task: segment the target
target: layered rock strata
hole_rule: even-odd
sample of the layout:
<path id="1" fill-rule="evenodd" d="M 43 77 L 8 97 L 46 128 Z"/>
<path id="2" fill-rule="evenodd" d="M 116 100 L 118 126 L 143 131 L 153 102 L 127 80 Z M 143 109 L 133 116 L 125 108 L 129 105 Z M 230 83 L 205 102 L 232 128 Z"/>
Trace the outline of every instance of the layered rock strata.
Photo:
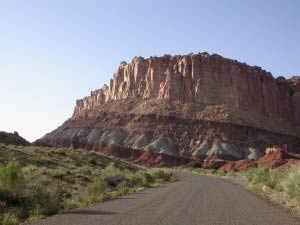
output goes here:
<path id="1" fill-rule="evenodd" d="M 75 108 L 74 115 L 77 115 L 84 111 L 100 107 L 105 102 L 132 97 L 147 99 L 159 99 L 178 100 L 188 102 L 196 102 L 214 105 L 219 105 L 224 104 L 230 107 L 243 110 L 249 109 L 260 115 L 271 117 L 280 117 L 300 125 L 298 113 L 300 109 L 299 99 L 300 93 L 300 86 L 299 77 L 292 77 L 289 81 L 283 77 L 273 78 L 272 74 L 256 66 L 252 67 L 217 55 L 209 55 L 205 53 L 199 54 L 192 54 L 184 56 L 174 56 L 166 55 L 162 57 L 151 57 L 147 59 L 140 57 L 135 57 L 130 64 L 122 62 L 110 83 L 109 87 L 106 85 L 101 89 L 91 92 L 91 96 L 78 100 Z"/>
<path id="2" fill-rule="evenodd" d="M 214 160 L 221 165 L 221 161 L 248 159 L 257 160 L 263 156 L 267 147 L 286 144 L 288 152 L 298 152 L 300 144 L 300 86 L 299 77 L 293 77 L 287 80 L 283 77 L 274 78 L 270 73 L 258 67 L 253 67 L 216 55 L 210 55 L 204 53 L 182 56 L 175 56 L 151 57 L 147 59 L 140 57 L 135 57 L 130 64 L 122 62 L 109 85 L 92 92 L 90 96 L 77 101 L 73 116 L 57 129 L 38 140 L 35 144 L 44 145 L 91 149 L 125 158 L 132 161 L 145 163 L 147 156 L 156 162 L 160 160 L 170 161 L 174 160 L 179 164 L 192 161 L 205 162 L 209 167 Z"/>

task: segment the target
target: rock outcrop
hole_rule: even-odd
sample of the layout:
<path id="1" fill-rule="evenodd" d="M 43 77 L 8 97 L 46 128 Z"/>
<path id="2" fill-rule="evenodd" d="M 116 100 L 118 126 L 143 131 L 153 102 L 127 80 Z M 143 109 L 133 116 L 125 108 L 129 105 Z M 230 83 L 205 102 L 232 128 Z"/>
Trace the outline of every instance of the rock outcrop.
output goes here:
<path id="1" fill-rule="evenodd" d="M 290 90 L 292 97 L 291 103 L 292 111 L 292 120 L 299 128 L 300 126 L 300 76 L 294 76 L 289 80 L 290 86 L 291 87 Z"/>
<path id="2" fill-rule="evenodd" d="M 251 168 L 259 166 L 261 167 L 274 169 L 276 168 L 281 169 L 285 169 L 295 164 L 300 164 L 300 159 L 298 156 L 288 153 L 286 149 L 286 146 L 272 146 L 274 147 L 270 147 L 266 148 L 266 153 L 263 157 L 258 160 L 240 160 L 236 162 L 228 162 L 226 163 L 221 167 L 218 169 L 223 172 L 241 171 L 245 171 Z"/>
<path id="3" fill-rule="evenodd" d="M 31 144 L 17 133 L 19 132 L 10 133 L 1 131 L 0 131 L 0 143 L 16 145 L 21 145 L 26 146 Z"/>
<path id="4" fill-rule="evenodd" d="M 174 56 L 166 55 L 162 57 L 150 57 L 148 60 L 141 57 L 135 57 L 129 65 L 123 61 L 110 83 L 110 88 L 106 85 L 101 89 L 92 92 L 90 96 L 78 101 L 75 108 L 74 115 L 77 115 L 86 110 L 93 109 L 102 105 L 106 102 L 113 100 L 126 99 L 130 97 L 135 97 L 145 99 L 163 99 L 202 103 L 213 105 L 219 105 L 224 104 L 230 107 L 243 110 L 251 110 L 260 115 L 271 117 L 276 117 L 283 118 L 300 125 L 298 113 L 300 108 L 299 104 L 300 88 L 299 77 L 292 77 L 289 81 L 283 77 L 273 78 L 272 74 L 258 67 L 253 67 L 215 55 L 209 55 L 205 53 L 199 54 L 192 54 L 184 56 Z"/>
<path id="5" fill-rule="evenodd" d="M 119 150 L 108 153 L 120 157 L 124 154 L 124 158 L 146 163 L 146 157 L 155 157 L 155 164 L 159 159 L 168 161 L 180 157 L 184 160 L 178 164 L 192 160 L 204 164 L 208 167 L 213 167 L 214 163 L 220 166 L 231 160 L 257 160 L 263 156 L 266 147 L 286 144 L 288 151 L 298 152 L 300 144 L 300 78 L 295 76 L 288 80 L 283 77 L 274 78 L 270 73 L 258 67 L 253 67 L 216 55 L 210 55 L 205 53 L 176 56 L 151 57 L 147 59 L 140 57 L 135 57 L 130 64 L 122 62 L 109 86 L 105 85 L 100 89 L 92 92 L 90 96 L 77 101 L 73 116 L 57 129 L 36 141 L 36 144 L 45 145 L 92 149 L 106 153 L 106 145 Z M 134 158 L 128 153 L 120 153 L 121 149 L 134 155 L 141 150 L 145 153 Z"/>

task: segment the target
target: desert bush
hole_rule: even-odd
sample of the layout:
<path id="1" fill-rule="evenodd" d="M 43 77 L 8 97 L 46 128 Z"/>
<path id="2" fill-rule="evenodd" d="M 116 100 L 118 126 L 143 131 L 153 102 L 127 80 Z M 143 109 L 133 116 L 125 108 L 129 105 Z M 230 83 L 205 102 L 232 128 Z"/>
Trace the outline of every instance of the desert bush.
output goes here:
<path id="1" fill-rule="evenodd" d="M 38 204 L 37 206 L 30 210 L 29 215 L 30 218 L 38 219 L 42 219 L 46 217 L 45 216 L 40 206 Z"/>
<path id="2" fill-rule="evenodd" d="M 18 216 L 12 213 L 8 212 L 9 213 L 5 213 L 3 216 L 2 223 L 4 225 L 17 225 L 19 224 L 19 220 Z"/>
<path id="3" fill-rule="evenodd" d="M 135 182 L 136 182 L 135 186 L 146 187 L 150 187 L 150 184 L 154 182 L 155 180 L 152 175 L 149 174 L 145 172 L 141 171 L 134 173 L 135 178 Z"/>
<path id="4" fill-rule="evenodd" d="M 85 204 L 90 204 L 103 201 L 107 199 L 109 197 L 106 191 L 107 187 L 107 183 L 106 182 L 102 180 L 98 180 L 88 185 L 81 193 L 79 198 L 80 202 L 87 203 Z"/>
<path id="5" fill-rule="evenodd" d="M 0 201 L 2 200 L 3 201 L 10 205 L 14 205 L 19 203 L 22 197 L 22 194 L 24 190 L 24 182 L 20 164 L 16 161 L 12 161 L 8 163 L 4 166 L 5 167 L 0 168 Z"/>
<path id="6" fill-rule="evenodd" d="M 192 162 L 191 168 L 195 169 L 200 168 L 202 167 L 200 163 L 194 162 L 193 164 Z"/>
<path id="7" fill-rule="evenodd" d="M 300 167 L 298 166 L 293 166 L 292 168 L 288 170 L 288 175 L 287 173 L 286 179 L 284 183 L 286 184 L 287 192 L 292 198 L 296 198 L 300 199 Z"/>
<path id="8" fill-rule="evenodd" d="M 64 210 L 71 210 L 76 208 L 80 206 L 80 203 L 76 200 L 78 199 L 67 199 L 64 204 L 63 207 Z"/>
<path id="9" fill-rule="evenodd" d="M 89 164 L 93 165 L 97 165 L 97 160 L 95 159 L 90 159 L 89 162 Z"/>
<path id="10" fill-rule="evenodd" d="M 120 168 L 117 167 L 115 163 L 111 163 L 107 165 L 101 172 L 102 176 L 106 178 L 107 177 L 114 176 L 120 174 L 122 174 L 122 170 L 121 172 Z"/>
<path id="11" fill-rule="evenodd" d="M 55 171 L 53 175 L 54 178 L 59 179 L 63 179 L 66 173 L 65 171 Z"/>
<path id="12" fill-rule="evenodd" d="M 299 212 L 300 190 L 300 165 L 295 165 L 285 170 L 272 169 L 256 168 L 251 169 L 247 172 L 248 182 L 247 186 L 251 190 L 279 204 L 286 208 L 290 209 L 297 214 Z"/>
<path id="13" fill-rule="evenodd" d="M 7 185 L 14 186 L 19 180 L 21 176 L 21 167 L 17 160 L 16 162 L 14 159 L 14 161 L 10 161 L 7 165 L 0 169 L 0 181 L 2 184 Z"/>
<path id="14" fill-rule="evenodd" d="M 206 169 L 211 170 L 218 170 L 220 166 L 216 165 L 210 165 L 206 167 Z"/>
<path id="15" fill-rule="evenodd" d="M 279 190 L 283 189 L 282 188 L 280 181 L 282 176 L 278 171 L 266 168 L 263 168 L 259 167 L 257 168 L 253 168 L 248 171 L 246 175 L 248 179 L 248 183 L 250 183 L 254 185 L 258 184 L 262 184 L 267 186 L 273 189 Z"/>
<path id="16" fill-rule="evenodd" d="M 132 173 L 127 173 L 126 175 L 127 181 L 128 179 L 127 185 L 130 187 L 149 187 L 150 185 L 150 181 L 151 183 L 155 180 L 154 179 L 151 175 L 144 173 L 146 172 L 138 171 L 140 172 Z"/>
<path id="17" fill-rule="evenodd" d="M 121 182 L 117 185 L 115 197 L 116 197 L 128 194 L 130 193 L 132 187 L 131 187 L 130 183 L 126 180 L 125 180 Z"/>
<path id="18" fill-rule="evenodd" d="M 158 181 L 167 182 L 174 181 L 175 177 L 174 176 L 171 172 L 163 170 L 164 169 L 153 169 L 150 173 L 153 177 L 154 175 L 155 180 Z"/>
<path id="19" fill-rule="evenodd" d="M 40 216 L 41 215 L 46 215 L 44 216 L 52 215 L 58 212 L 61 207 L 61 203 L 62 199 L 60 197 L 60 191 L 57 189 L 50 189 L 48 186 L 44 185 L 37 185 L 36 187 L 35 185 L 31 191 L 30 202 L 30 204 L 32 208 L 32 213 Z"/>

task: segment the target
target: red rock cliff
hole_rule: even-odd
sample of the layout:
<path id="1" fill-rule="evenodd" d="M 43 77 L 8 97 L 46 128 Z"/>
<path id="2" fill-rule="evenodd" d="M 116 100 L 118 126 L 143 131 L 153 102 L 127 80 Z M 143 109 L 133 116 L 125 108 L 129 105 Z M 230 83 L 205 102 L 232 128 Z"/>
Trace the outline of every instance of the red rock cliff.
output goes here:
<path id="1" fill-rule="evenodd" d="M 151 57 L 147 59 L 140 57 L 135 57 L 130 64 L 122 62 L 110 83 L 110 87 L 105 85 L 103 88 L 92 92 L 90 96 L 77 101 L 74 115 L 77 115 L 86 110 L 100 106 L 105 102 L 132 97 L 152 99 L 159 99 L 180 100 L 190 102 L 196 102 L 210 104 L 225 104 L 232 108 L 245 110 L 249 109 L 261 115 L 269 117 L 278 117 L 283 118 L 300 125 L 300 88 L 299 77 L 294 77 L 290 80 L 280 77 L 276 79 L 268 72 L 256 66 L 252 67 L 217 55 L 209 55 L 205 53 L 182 56 L 173 56 L 166 55 L 162 57 Z"/>

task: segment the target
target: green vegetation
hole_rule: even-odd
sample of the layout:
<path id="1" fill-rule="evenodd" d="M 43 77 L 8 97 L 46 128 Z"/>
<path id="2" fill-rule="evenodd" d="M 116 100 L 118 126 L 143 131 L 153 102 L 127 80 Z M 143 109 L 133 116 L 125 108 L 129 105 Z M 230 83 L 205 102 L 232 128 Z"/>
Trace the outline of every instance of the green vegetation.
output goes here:
<path id="1" fill-rule="evenodd" d="M 150 187 L 156 184 L 173 181 L 174 177 L 168 170 L 158 169 L 146 169 L 139 167 L 93 152 L 82 150 L 74 150 L 63 148 L 36 147 L 30 146 L 25 147 L 19 146 L 0 144 L 0 223 L 10 225 L 19 224 L 19 221 L 29 220 L 39 218 L 43 218 L 63 211 L 85 206 L 96 203 L 115 198 L 125 194 L 130 194 L 142 189 Z"/>
<path id="2" fill-rule="evenodd" d="M 266 168 L 257 167 L 257 168 L 250 169 L 247 173 L 248 184 L 259 186 L 266 186 L 272 189 L 278 190 L 279 191 L 282 189 L 281 180 L 283 177 L 283 173 L 279 172 L 276 170 L 274 170 Z"/>
<path id="3" fill-rule="evenodd" d="M 9 213 L 4 213 L 2 222 L 3 224 L 4 225 L 18 225 L 19 223 L 19 219 L 15 214 Z"/>
<path id="4" fill-rule="evenodd" d="M 260 167 L 251 169 L 247 173 L 248 182 L 247 187 L 251 190 L 285 207 L 290 209 L 299 216 L 300 214 L 300 165 L 295 165 L 290 168 L 286 170 L 282 171 L 277 170 L 273 169 L 262 168 Z"/>
<path id="5" fill-rule="evenodd" d="M 300 200 L 300 168 L 299 166 L 295 166 L 290 169 L 287 178 L 286 176 L 286 180 L 285 184 L 287 192 L 292 198 L 296 198 Z"/>

